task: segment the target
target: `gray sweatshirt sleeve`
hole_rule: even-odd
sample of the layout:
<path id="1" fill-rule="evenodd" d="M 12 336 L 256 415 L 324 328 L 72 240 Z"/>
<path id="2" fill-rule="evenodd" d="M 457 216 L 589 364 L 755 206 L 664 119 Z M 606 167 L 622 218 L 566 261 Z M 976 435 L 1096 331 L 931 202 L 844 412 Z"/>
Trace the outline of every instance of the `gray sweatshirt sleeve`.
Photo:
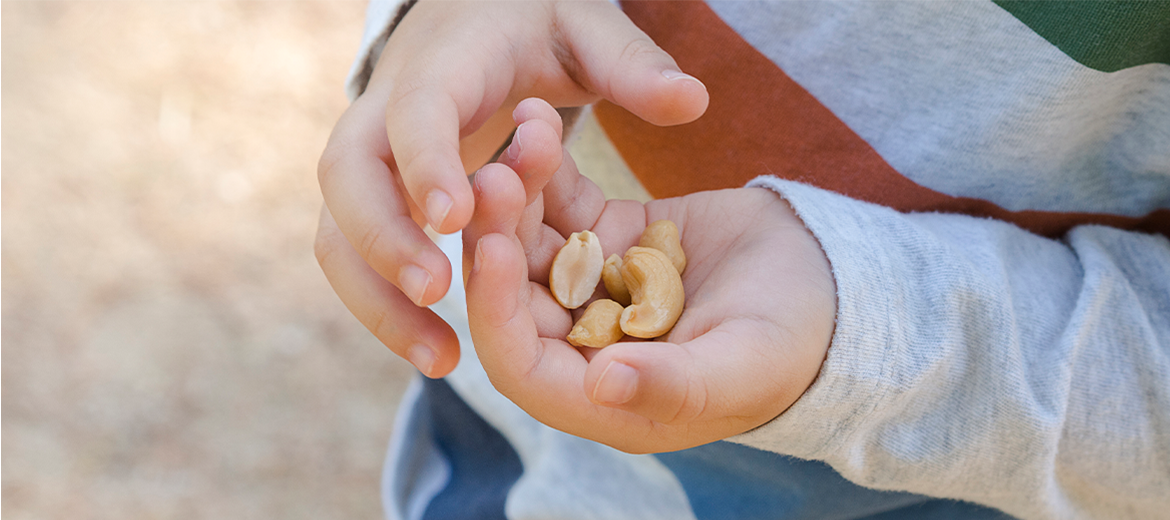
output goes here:
<path id="1" fill-rule="evenodd" d="M 1022 518 L 1165 518 L 1170 510 L 1170 242 L 1164 237 L 1095 226 L 1076 227 L 1060 240 L 1042 238 L 1000 221 L 934 213 L 905 214 L 793 182 L 762 176 L 749 185 L 770 188 L 786 198 L 819 240 L 832 265 L 838 292 L 837 327 L 818 379 L 790 409 L 766 425 L 728 440 L 773 452 L 825 461 L 848 479 L 863 486 L 965 500 L 995 507 Z"/>

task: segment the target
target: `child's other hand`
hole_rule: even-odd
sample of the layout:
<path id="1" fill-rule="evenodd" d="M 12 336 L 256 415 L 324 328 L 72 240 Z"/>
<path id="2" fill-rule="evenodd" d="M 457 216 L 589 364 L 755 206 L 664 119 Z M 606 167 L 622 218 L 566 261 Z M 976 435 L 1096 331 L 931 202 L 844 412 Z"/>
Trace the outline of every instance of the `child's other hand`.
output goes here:
<path id="1" fill-rule="evenodd" d="M 561 430 L 632 452 L 673 451 L 721 439 L 752 429 L 777 416 L 801 396 L 818 374 L 833 332 L 836 309 L 834 280 L 821 247 L 781 197 L 763 189 L 724 190 L 650 202 L 604 201 L 598 188 L 579 174 L 567 156 L 542 194 L 526 206 L 524 188 L 509 168 L 498 164 L 485 167 L 476 178 L 477 210 L 464 235 L 465 264 L 473 265 L 466 288 L 471 331 L 480 360 L 496 388 L 540 421 Z M 658 341 L 620 343 L 598 350 L 571 347 L 564 341 L 574 318 L 556 303 L 546 287 L 551 260 L 571 232 L 590 229 L 599 235 L 606 258 L 636 244 L 646 223 L 667 218 L 678 224 L 688 261 L 683 277 L 687 307 L 672 331 Z"/>
<path id="2" fill-rule="evenodd" d="M 318 171 L 324 202 L 317 241 L 317 257 L 333 288 L 355 316 L 394 352 L 412 361 L 426 376 L 441 377 L 456 367 L 459 344 L 452 329 L 424 306 L 437 302 L 450 285 L 451 265 L 421 229 L 426 222 L 443 234 L 462 229 L 472 217 L 474 197 L 464 174 L 488 160 L 515 125 L 510 115 L 521 99 L 536 95 L 558 106 L 577 106 L 606 98 L 657 125 L 691 122 L 706 110 L 707 94 L 703 84 L 678 72 L 678 66 L 615 6 L 604 0 L 559 2 L 418 2 L 394 30 L 364 92 L 340 119 L 321 158 Z M 548 175 L 512 164 L 525 179 L 529 199 L 535 197 Z M 547 135 L 548 127 L 528 131 Z"/>

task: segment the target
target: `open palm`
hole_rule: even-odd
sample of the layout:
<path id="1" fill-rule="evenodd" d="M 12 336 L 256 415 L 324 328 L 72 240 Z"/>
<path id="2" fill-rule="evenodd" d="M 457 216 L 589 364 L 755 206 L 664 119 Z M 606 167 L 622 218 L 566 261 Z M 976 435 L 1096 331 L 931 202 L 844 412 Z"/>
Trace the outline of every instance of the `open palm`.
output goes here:
<path id="1" fill-rule="evenodd" d="M 476 177 L 477 213 L 464 233 L 469 269 L 467 296 L 471 332 L 479 358 L 496 388 L 537 419 L 553 427 L 631 452 L 656 452 L 677 450 L 736 435 L 769 421 L 790 406 L 815 379 L 831 338 L 835 313 L 835 290 L 829 266 L 818 244 L 782 198 L 762 188 L 705 192 L 643 204 L 632 201 L 605 201 L 598 188 L 577 172 L 570 159 L 564 162 L 539 195 L 526 205 L 524 186 L 511 168 L 498 164 L 484 168 Z M 679 227 L 688 263 L 682 277 L 687 299 L 685 310 L 674 328 L 658 341 L 624 341 L 601 350 L 572 347 L 564 340 L 578 312 L 561 309 L 547 288 L 550 261 L 570 233 L 588 228 L 599 236 L 605 257 L 635 245 L 648 221 L 670 219 Z M 605 297 L 601 285 L 594 297 Z"/>

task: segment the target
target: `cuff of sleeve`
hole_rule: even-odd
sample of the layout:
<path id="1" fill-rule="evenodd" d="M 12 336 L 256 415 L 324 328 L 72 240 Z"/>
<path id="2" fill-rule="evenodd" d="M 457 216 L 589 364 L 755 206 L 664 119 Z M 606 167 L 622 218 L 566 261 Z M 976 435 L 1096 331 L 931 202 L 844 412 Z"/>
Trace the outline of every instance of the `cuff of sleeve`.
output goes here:
<path id="1" fill-rule="evenodd" d="M 363 93 L 378 60 L 391 32 L 417 0 L 371 0 L 367 7 L 364 30 L 358 53 L 348 73 L 345 85 L 347 97 L 352 101 Z"/>
<path id="2" fill-rule="evenodd" d="M 775 419 L 757 428 L 726 440 L 760 449 L 806 459 L 824 460 L 840 453 L 849 443 L 848 437 L 859 430 L 889 389 L 890 358 L 899 323 L 891 312 L 893 295 L 899 294 L 894 285 L 893 269 L 885 254 L 891 228 L 882 221 L 898 216 L 894 210 L 858 201 L 800 183 L 762 175 L 746 186 L 767 188 L 784 197 L 818 240 L 830 263 L 837 288 L 837 314 L 833 339 L 818 377 L 797 402 Z"/>

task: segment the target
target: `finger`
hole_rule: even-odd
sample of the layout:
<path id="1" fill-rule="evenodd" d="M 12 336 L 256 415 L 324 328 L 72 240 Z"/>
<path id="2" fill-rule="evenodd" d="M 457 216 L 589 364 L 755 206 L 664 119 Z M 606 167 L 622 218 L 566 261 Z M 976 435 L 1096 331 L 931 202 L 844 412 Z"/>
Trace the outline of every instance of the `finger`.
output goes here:
<path id="1" fill-rule="evenodd" d="M 635 245 L 646 224 L 646 216 L 644 205 L 635 201 L 625 200 L 606 200 L 597 185 L 579 173 L 575 163 L 566 150 L 560 167 L 550 180 L 542 193 L 544 226 L 536 227 L 525 219 L 521 222 L 521 239 L 529 260 L 530 274 L 533 280 L 547 280 L 547 272 L 556 253 L 563 245 L 565 238 L 575 232 L 588 229 L 597 232 L 605 256 L 624 253 L 630 246 Z"/>
<path id="2" fill-rule="evenodd" d="M 512 114 L 514 122 L 519 125 L 526 121 L 533 120 L 543 120 L 553 127 L 556 132 L 558 142 L 563 141 L 563 122 L 558 112 L 546 101 L 540 98 L 533 97 L 525 99 L 518 103 Z"/>
<path id="3" fill-rule="evenodd" d="M 524 209 L 519 223 L 517 227 L 517 236 L 523 248 L 525 256 L 528 261 L 528 280 L 547 286 L 549 274 L 552 262 L 560 248 L 565 244 L 566 238 L 542 222 L 544 214 L 543 194 L 538 194 L 537 198 Z"/>
<path id="4" fill-rule="evenodd" d="M 523 183 L 526 195 L 526 204 L 532 203 L 561 165 L 563 156 L 561 143 L 553 126 L 546 121 L 539 119 L 522 121 L 514 133 L 512 141 L 501 156 L 499 162 L 508 166 L 517 174 Z"/>
<path id="5" fill-rule="evenodd" d="M 470 218 L 473 208 L 473 198 L 459 152 L 459 109 L 449 97 L 432 94 L 426 90 L 418 90 L 391 100 L 387 107 L 386 122 L 388 139 L 395 152 L 395 160 L 409 195 L 423 210 L 432 228 L 442 233 L 449 233 L 462 228 Z"/>
<path id="6" fill-rule="evenodd" d="M 490 233 L 515 236 L 524 200 L 523 188 L 515 173 L 502 164 L 492 164 L 486 166 L 476 174 L 474 188 L 476 195 L 476 214 L 463 232 L 465 259 L 465 269 L 469 272 L 474 262 L 472 257 L 479 239 Z M 561 338 L 566 336 L 572 324 L 570 314 L 557 303 L 547 288 L 539 284 L 529 283 L 526 287 L 527 292 L 522 299 L 528 306 L 539 336 Z"/>
<path id="7" fill-rule="evenodd" d="M 623 255 L 629 248 L 638 244 L 641 236 L 647 225 L 646 206 L 636 201 L 628 200 L 610 200 L 605 202 L 605 208 L 593 227 L 601 240 L 603 254 L 607 258 L 613 254 Z"/>
<path id="8" fill-rule="evenodd" d="M 323 197 L 336 224 L 359 256 L 383 278 L 390 281 L 417 305 L 424 306 L 438 301 L 449 288 L 451 267 L 446 257 L 411 217 L 411 207 L 386 162 L 390 155 L 378 110 L 371 110 L 369 98 L 357 100 L 342 117 L 330 138 L 319 164 L 318 175 Z"/>
<path id="9" fill-rule="evenodd" d="M 526 193 L 526 203 L 531 204 L 554 173 L 560 168 L 562 160 L 562 122 L 560 116 L 553 107 L 540 98 L 528 98 L 519 103 L 513 113 L 513 120 L 517 127 L 512 141 L 499 160 L 516 171 L 524 182 Z"/>
<path id="10" fill-rule="evenodd" d="M 473 264 L 467 286 L 467 300 L 470 330 L 478 356 L 493 385 L 503 394 L 537 419 L 553 427 L 582 429 L 584 421 L 598 407 L 586 399 L 580 385 L 587 364 L 579 352 L 563 341 L 541 338 L 529 306 L 531 294 L 524 273 L 524 257 L 514 238 L 498 234 L 487 234 L 476 245 Z"/>
<path id="11" fill-rule="evenodd" d="M 470 269 L 475 244 L 486 234 L 497 233 L 514 236 L 524 208 L 524 188 L 516 174 L 508 167 L 498 162 L 484 166 L 475 176 L 474 189 L 476 197 L 476 213 L 463 232 L 465 272 Z"/>
<path id="12" fill-rule="evenodd" d="M 589 179 L 579 173 L 576 163 L 565 149 L 560 167 L 545 186 L 544 193 L 545 215 L 543 221 L 563 236 L 567 237 L 574 232 L 592 228 L 602 213 L 606 203 L 604 195 L 598 186 Z"/>
<path id="13" fill-rule="evenodd" d="M 692 353 L 676 344 L 661 342 L 645 342 L 633 344 L 618 343 L 600 351 L 593 358 L 585 374 L 584 387 L 591 401 L 597 404 L 627 410 L 664 424 L 684 424 L 695 419 L 704 408 L 707 398 L 705 380 L 697 373 Z"/>
<path id="14" fill-rule="evenodd" d="M 464 172 L 474 172 L 488 163 L 493 161 L 504 149 L 504 145 L 509 144 L 508 140 L 517 128 L 512 119 L 510 106 L 505 105 L 474 131 L 469 134 L 465 132 L 459 143 L 461 160 Z"/>
<path id="15" fill-rule="evenodd" d="M 663 342 L 619 343 L 605 348 L 592 359 L 585 375 L 584 387 L 593 403 L 634 413 L 664 425 L 710 424 L 732 433 L 756 426 L 781 413 L 790 401 L 788 393 L 803 391 L 779 355 L 768 356 L 761 340 L 754 332 L 755 327 L 733 321 L 725 323 L 690 342 L 679 344 Z M 767 348 L 776 351 L 784 346 L 768 344 Z"/>
<path id="16" fill-rule="evenodd" d="M 456 367 L 460 355 L 458 339 L 453 329 L 429 309 L 417 307 L 396 288 L 384 279 L 361 258 L 342 234 L 327 208 L 323 205 L 315 245 L 317 259 L 330 284 L 352 314 L 394 353 L 410 361 L 427 377 L 443 377 Z"/>
<path id="17" fill-rule="evenodd" d="M 406 64 L 398 68 L 387 65 L 386 73 L 402 81 L 394 81 L 388 91 L 384 117 L 386 133 L 405 186 L 410 196 L 423 210 L 432 228 L 441 233 L 450 233 L 463 228 L 471 218 L 474 202 L 460 150 L 460 139 L 478 130 L 500 109 L 511 86 L 513 71 L 509 62 L 500 59 L 501 52 L 478 45 L 453 44 L 428 48 L 425 55 L 412 56 L 410 60 L 403 60 L 399 51 L 389 51 L 382 60 L 394 64 L 400 61 Z M 502 123 L 490 125 L 492 132 L 510 130 L 510 123 L 503 114 L 493 119 Z M 494 140 L 503 141 L 506 132 Z"/>
<path id="18" fill-rule="evenodd" d="M 545 347 L 538 335 L 534 321 L 527 307 L 528 282 L 524 273 L 524 259 L 512 239 L 504 235 L 495 233 L 482 236 L 473 247 L 473 260 L 466 288 L 470 331 L 482 364 L 496 386 L 507 396 L 512 397 L 514 390 L 524 383 L 525 374 L 541 362 Z"/>
<path id="19" fill-rule="evenodd" d="M 552 259 L 564 242 L 564 237 L 542 223 L 544 215 L 543 190 L 548 181 L 562 165 L 562 158 L 566 156 L 561 143 L 561 118 L 555 109 L 541 98 L 528 98 L 519 103 L 513 113 L 514 121 L 519 125 L 514 141 L 501 157 L 501 161 L 519 172 L 524 182 L 527 197 L 526 206 L 517 230 L 517 235 L 524 248 L 529 268 L 529 280 L 547 285 L 548 270 Z"/>
<path id="20" fill-rule="evenodd" d="M 548 338 L 559 339 L 567 337 L 573 325 L 573 319 L 570 313 L 558 303 L 546 285 L 530 281 L 529 286 L 528 307 L 533 316 L 533 320 L 537 330 L 537 335 L 542 338 Z"/>
<path id="21" fill-rule="evenodd" d="M 570 3 L 572 11 L 562 16 L 564 37 L 571 57 L 565 65 L 582 85 L 653 124 L 666 126 L 694 121 L 706 110 L 709 99 L 705 86 L 697 79 L 682 72 L 673 58 L 659 47 L 616 6 L 606 2 Z"/>

